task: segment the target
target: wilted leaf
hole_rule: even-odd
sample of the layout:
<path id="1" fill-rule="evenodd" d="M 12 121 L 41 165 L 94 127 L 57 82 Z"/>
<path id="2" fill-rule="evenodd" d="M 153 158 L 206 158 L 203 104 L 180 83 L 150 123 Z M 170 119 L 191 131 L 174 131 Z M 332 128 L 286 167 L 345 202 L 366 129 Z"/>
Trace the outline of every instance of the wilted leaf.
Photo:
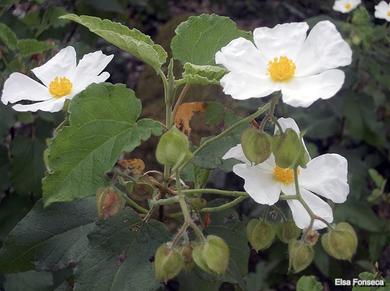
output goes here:
<path id="1" fill-rule="evenodd" d="M 61 17 L 62 19 L 66 19 L 74 21 L 88 28 L 92 32 L 96 34 L 125 51 L 133 55 L 153 67 L 157 71 L 159 71 L 162 65 L 166 62 L 167 54 L 165 50 L 161 46 L 154 43 L 149 36 L 146 35 L 136 29 L 130 29 L 122 24 L 105 19 L 101 19 L 97 17 L 87 16 L 84 15 L 80 16 L 73 14 L 69 14 Z"/>
<path id="2" fill-rule="evenodd" d="M 207 106 L 208 105 L 202 102 L 191 102 L 189 103 L 184 103 L 180 105 L 177 111 L 174 120 L 175 118 L 175 124 L 177 128 L 178 128 L 187 135 L 190 135 L 191 131 L 190 122 L 195 112 L 203 112 L 206 108 Z"/>
<path id="3" fill-rule="evenodd" d="M 145 164 L 143 160 L 141 159 L 125 159 L 118 161 L 118 165 L 123 169 L 125 170 L 129 170 L 133 175 L 142 175 L 145 169 Z"/>
<path id="4" fill-rule="evenodd" d="M 43 194 L 45 205 L 60 201 L 70 201 L 74 199 L 95 195 L 97 189 L 105 185 L 105 173 L 112 168 L 123 151 L 130 152 L 144 140 L 148 139 L 152 134 L 157 135 L 161 134 L 161 126 L 155 121 L 148 119 L 137 120 L 141 112 L 141 103 L 135 96 L 134 92 L 123 85 L 94 84 L 71 100 L 69 108 L 69 125 L 61 128 L 49 146 L 48 153 L 48 161 L 49 173 L 43 181 Z"/>
<path id="5" fill-rule="evenodd" d="M 215 64 L 214 58 L 217 51 L 234 39 L 241 37 L 250 38 L 250 33 L 239 30 L 234 22 L 230 18 L 211 14 L 212 15 L 202 14 L 202 15 L 189 17 L 188 20 L 180 24 L 175 31 L 176 35 L 172 40 L 171 46 L 172 52 L 174 58 L 181 61 L 182 64 L 189 63 L 196 65 L 211 65 Z"/>

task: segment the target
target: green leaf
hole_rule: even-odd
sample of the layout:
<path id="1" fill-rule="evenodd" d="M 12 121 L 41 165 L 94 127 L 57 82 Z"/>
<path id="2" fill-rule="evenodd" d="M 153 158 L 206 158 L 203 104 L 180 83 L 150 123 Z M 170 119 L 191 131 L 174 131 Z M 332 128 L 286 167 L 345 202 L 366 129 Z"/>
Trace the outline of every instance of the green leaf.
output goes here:
<path id="1" fill-rule="evenodd" d="M 4 136 L 8 134 L 9 130 L 13 125 L 15 121 L 15 111 L 13 111 L 13 109 L 7 106 L 0 102 L 0 114 L 1 118 L 0 127 L 0 139 L 1 141 L 4 137 Z"/>
<path id="2" fill-rule="evenodd" d="M 220 286 L 222 283 L 219 278 L 206 273 L 202 271 L 198 268 L 194 268 L 189 272 L 181 272 L 177 279 L 179 282 L 181 290 L 190 291 L 200 291 L 198 290 L 207 291 L 216 291 L 220 290 Z"/>
<path id="3" fill-rule="evenodd" d="M 221 78 L 225 75 L 226 71 L 222 68 L 218 66 L 205 65 L 199 66 L 201 65 L 194 65 L 190 63 L 186 63 L 184 66 L 183 78 L 177 83 L 181 84 L 202 85 L 218 85 Z"/>
<path id="4" fill-rule="evenodd" d="M 297 285 L 297 291 L 320 291 L 324 290 L 324 289 L 321 283 L 317 281 L 316 277 L 312 276 L 303 276 L 298 280 Z"/>
<path id="5" fill-rule="evenodd" d="M 100 221 L 88 237 L 89 241 L 88 251 L 77 266 L 75 273 L 75 291 L 83 290 L 106 291 L 129 290 L 156 290 L 160 284 L 154 279 L 153 264 L 151 259 L 159 245 L 170 240 L 170 235 L 164 225 L 160 222 L 152 221 L 146 224 L 142 223 L 138 216 L 132 209 L 126 208 L 122 212 L 108 220 Z"/>
<path id="6" fill-rule="evenodd" d="M 17 193 L 22 194 L 28 194 L 33 193 L 37 194 L 41 193 L 41 182 L 44 172 L 43 152 L 46 146 L 43 141 L 35 138 L 31 139 L 26 137 L 18 136 L 11 142 L 11 153 L 13 157 L 11 164 L 11 178 L 12 184 Z"/>
<path id="7" fill-rule="evenodd" d="M 371 178 L 374 182 L 377 188 L 381 189 L 383 186 L 383 184 L 385 181 L 384 177 L 380 174 L 379 173 L 377 170 L 373 169 L 369 169 L 368 171 Z"/>
<path id="8" fill-rule="evenodd" d="M 249 33 L 238 29 L 234 21 L 227 17 L 219 16 L 214 14 L 208 15 L 203 13 L 202 15 L 189 17 L 188 20 L 180 24 L 175 31 L 176 35 L 172 40 L 171 46 L 173 57 L 181 62 L 182 64 L 189 63 L 197 65 L 216 65 L 214 60 L 216 52 L 226 45 L 232 40 L 240 37 L 249 38 L 251 33 Z"/>
<path id="9" fill-rule="evenodd" d="M 166 62 L 167 54 L 165 50 L 161 46 L 154 43 L 150 37 L 135 29 L 130 29 L 122 24 L 105 19 L 101 19 L 97 17 L 87 16 L 84 15 L 80 16 L 73 14 L 69 14 L 61 17 L 61 19 L 66 19 L 74 21 L 88 28 L 92 32 L 98 35 L 107 41 L 113 44 L 123 50 L 133 55 L 153 67 L 157 71 L 159 71 L 162 65 Z"/>
<path id="10" fill-rule="evenodd" d="M 43 194 L 45 205 L 60 201 L 69 201 L 88 196 L 95 195 L 97 189 L 105 185 L 105 173 L 112 168 L 123 151 L 131 152 L 135 148 L 144 140 L 148 139 L 152 134 L 159 135 L 162 129 L 159 123 L 149 119 L 137 120 L 141 112 L 141 103 L 135 96 L 134 92 L 123 85 L 99 84 L 94 84 L 71 100 L 69 108 L 69 124 L 60 129 L 50 145 L 47 153 L 49 174 L 43 179 Z"/>
<path id="11" fill-rule="evenodd" d="M 55 47 L 54 45 L 44 41 L 39 41 L 35 39 L 22 39 L 17 41 L 17 47 L 22 57 L 28 57 L 35 54 L 39 54 L 51 49 Z"/>
<path id="12" fill-rule="evenodd" d="M 0 193 L 9 188 L 10 186 L 9 163 L 8 150 L 5 146 L 1 145 L 0 146 Z"/>
<path id="13" fill-rule="evenodd" d="M 205 121 L 207 125 L 214 126 L 214 127 L 223 124 L 225 112 L 225 109 L 223 104 L 216 102 L 209 102 L 208 101 L 207 106 L 205 113 Z"/>
<path id="14" fill-rule="evenodd" d="M 247 291 L 269 290 L 267 288 L 267 279 L 271 272 L 279 263 L 279 261 L 263 262 L 258 263 L 256 267 L 256 272 L 252 273 L 252 272 L 247 275 L 246 279 Z"/>
<path id="15" fill-rule="evenodd" d="M 30 271 L 28 272 L 12 274 L 6 276 L 6 281 L 4 287 L 6 291 L 20 291 L 24 290 L 33 291 L 49 291 L 53 290 L 53 282 L 52 275 L 47 272 L 42 272 Z"/>
<path id="16" fill-rule="evenodd" d="M 15 50 L 17 43 L 17 38 L 16 34 L 12 31 L 10 27 L 3 23 L 0 23 L 0 41 L 4 44 L 10 49 L 13 50 Z"/>
<path id="17" fill-rule="evenodd" d="M 60 269 L 66 267 L 71 263 L 77 262 L 83 255 L 87 242 L 87 234 L 91 229 L 97 216 L 95 199 L 94 197 L 74 202 L 61 204 L 61 203 L 44 208 L 41 199 L 32 209 L 16 226 L 9 234 L 6 239 L 0 252 L 0 272 L 6 273 L 21 272 L 33 269 L 35 267 L 40 270 Z"/>

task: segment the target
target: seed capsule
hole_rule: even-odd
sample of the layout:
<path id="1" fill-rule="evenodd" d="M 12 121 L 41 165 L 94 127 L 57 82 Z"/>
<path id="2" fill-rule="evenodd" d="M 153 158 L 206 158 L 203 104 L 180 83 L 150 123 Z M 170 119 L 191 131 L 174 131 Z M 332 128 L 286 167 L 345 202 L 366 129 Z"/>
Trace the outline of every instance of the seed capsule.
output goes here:
<path id="1" fill-rule="evenodd" d="M 288 252 L 289 250 L 289 270 L 291 270 L 295 273 L 297 273 L 307 268 L 312 262 L 314 258 L 314 251 L 312 247 L 308 245 L 304 242 L 297 240 L 291 240 L 289 243 Z"/>
<path id="2" fill-rule="evenodd" d="M 163 244 L 156 251 L 154 264 L 155 266 L 155 275 L 157 280 L 165 282 L 177 276 L 184 267 L 184 260 L 181 254 L 178 250 L 170 248 L 167 244 Z"/>
<path id="3" fill-rule="evenodd" d="M 252 162 L 256 165 L 265 161 L 270 156 L 271 152 L 271 138 L 268 134 L 264 132 L 260 132 L 260 131 L 254 128 L 248 128 L 242 133 L 241 138 L 241 143 L 243 151 L 247 159 Z"/>
<path id="4" fill-rule="evenodd" d="M 276 235 L 274 227 L 270 224 L 266 222 L 261 221 L 258 219 L 251 219 L 247 226 L 247 236 L 248 240 L 253 248 L 257 251 L 263 250 L 269 248 L 272 244 Z"/>

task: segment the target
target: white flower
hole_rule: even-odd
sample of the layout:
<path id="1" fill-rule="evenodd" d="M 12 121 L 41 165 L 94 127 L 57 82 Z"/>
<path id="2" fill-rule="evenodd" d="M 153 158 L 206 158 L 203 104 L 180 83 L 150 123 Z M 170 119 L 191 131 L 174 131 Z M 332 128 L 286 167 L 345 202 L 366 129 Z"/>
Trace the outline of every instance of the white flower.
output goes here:
<path id="1" fill-rule="evenodd" d="M 307 37 L 308 24 L 304 22 L 296 23 L 279 24 L 273 28 L 263 27 L 255 29 L 253 33 L 254 43 L 244 38 L 235 39 L 216 53 L 215 59 L 216 63 L 225 66 L 230 72 L 220 80 L 226 94 L 230 94 L 233 98 L 242 100 L 254 97 L 264 97 L 276 91 L 282 90 L 283 101 L 289 105 L 307 107 L 318 99 L 328 99 L 335 95 L 343 85 L 345 77 L 344 72 L 335 68 L 348 65 L 352 62 L 352 51 L 348 44 L 344 41 L 334 25 L 328 21 L 321 21 L 315 25 Z"/>
<path id="2" fill-rule="evenodd" d="M 103 82 L 109 78 L 110 74 L 107 72 L 102 72 L 114 56 L 112 55 L 107 56 L 100 51 L 84 55 L 77 66 L 76 53 L 73 47 L 69 46 L 59 52 L 45 64 L 31 70 L 35 75 L 43 84 L 40 83 L 21 73 L 12 73 L 4 84 L 1 100 L 4 104 L 15 103 L 21 101 L 32 101 L 35 103 L 29 104 L 17 104 L 12 107 L 18 111 L 30 111 L 34 112 L 38 110 L 53 112 L 59 111 L 63 108 L 65 100 L 70 99 L 91 84 Z"/>
<path id="3" fill-rule="evenodd" d="M 361 4 L 361 0 L 336 0 L 333 7 L 333 10 L 343 13 L 349 13 L 359 5 Z"/>
<path id="4" fill-rule="evenodd" d="M 334 220 L 332 210 L 328 203 L 316 195 L 318 195 L 331 200 L 336 203 L 343 203 L 346 199 L 349 192 L 349 186 L 347 182 L 347 160 L 343 157 L 337 154 L 324 154 L 309 161 L 306 168 L 298 168 L 299 189 L 303 199 L 315 214 L 330 223 Z M 245 191 L 259 204 L 274 205 L 279 199 L 281 191 L 287 195 L 296 195 L 294 179 L 294 174 L 292 169 L 286 169 L 276 166 L 273 154 L 264 162 L 254 166 L 247 160 L 240 144 L 230 149 L 224 156 L 223 159 L 228 159 L 233 158 L 242 162 L 233 166 L 233 172 L 245 180 L 244 187 Z M 297 226 L 302 229 L 307 228 L 310 224 L 310 216 L 301 203 L 297 200 L 286 200 L 291 210 L 293 218 Z M 283 130 L 287 128 L 291 128 L 299 133 L 298 127 L 294 120 L 290 118 L 280 118 L 279 121 Z M 316 219 L 313 226 L 317 230 L 326 227 L 326 224 Z"/>
<path id="5" fill-rule="evenodd" d="M 390 3 L 384 2 L 386 1 L 382 1 L 377 5 L 375 7 L 375 17 L 377 18 L 384 19 L 389 22 L 390 22 Z"/>

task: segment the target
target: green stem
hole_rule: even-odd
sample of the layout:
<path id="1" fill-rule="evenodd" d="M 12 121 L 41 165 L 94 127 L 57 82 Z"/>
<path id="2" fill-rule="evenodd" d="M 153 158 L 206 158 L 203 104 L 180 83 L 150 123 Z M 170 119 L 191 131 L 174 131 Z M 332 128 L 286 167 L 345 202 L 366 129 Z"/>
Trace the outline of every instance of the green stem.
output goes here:
<path id="1" fill-rule="evenodd" d="M 130 206 L 134 208 L 140 212 L 144 214 L 147 214 L 149 211 L 138 204 L 136 202 L 126 195 L 124 195 L 122 196 L 126 199 L 126 203 Z"/>
<path id="2" fill-rule="evenodd" d="M 282 195 L 284 194 L 280 195 L 280 200 L 291 200 L 298 199 L 298 196 L 296 195 Z"/>
<path id="3" fill-rule="evenodd" d="M 175 118 L 177 112 L 179 107 L 187 93 L 190 87 L 190 85 L 189 84 L 185 84 L 175 104 L 173 111 L 173 118 Z"/>
<path id="4" fill-rule="evenodd" d="M 222 205 L 216 207 L 212 207 L 206 208 L 201 209 L 201 212 L 217 212 L 225 210 L 230 208 L 238 204 L 242 201 L 248 198 L 250 196 L 242 196 Z"/>
<path id="5" fill-rule="evenodd" d="M 268 114 L 264 117 L 259 126 L 260 130 L 264 130 L 266 123 L 274 117 L 274 114 L 276 106 L 279 101 L 279 96 L 277 95 L 273 97 L 272 97 L 270 106 Z"/>
<path id="6" fill-rule="evenodd" d="M 243 197 L 243 196 L 247 197 L 249 195 L 245 192 L 239 191 L 232 191 L 216 189 L 209 188 L 206 188 L 202 189 L 194 189 L 182 190 L 181 192 L 184 194 L 190 195 L 197 194 L 201 194 L 205 193 L 210 194 L 216 194 L 225 196 L 236 197 Z"/>
<path id="7" fill-rule="evenodd" d="M 258 109 L 257 111 L 250 115 L 237 122 L 230 127 L 219 134 L 218 135 L 207 140 L 198 147 L 193 153 L 193 157 L 207 146 L 212 143 L 228 135 L 237 128 L 241 126 L 242 125 L 250 123 L 251 121 L 259 116 L 265 112 L 270 108 L 270 103 L 268 103 L 263 106 L 259 108 Z M 182 170 L 191 160 L 192 159 L 188 159 L 181 167 Z"/>
<path id="8" fill-rule="evenodd" d="M 174 204 L 179 202 L 178 196 L 174 196 L 166 199 L 152 200 L 150 201 L 153 206 L 170 205 Z"/>

